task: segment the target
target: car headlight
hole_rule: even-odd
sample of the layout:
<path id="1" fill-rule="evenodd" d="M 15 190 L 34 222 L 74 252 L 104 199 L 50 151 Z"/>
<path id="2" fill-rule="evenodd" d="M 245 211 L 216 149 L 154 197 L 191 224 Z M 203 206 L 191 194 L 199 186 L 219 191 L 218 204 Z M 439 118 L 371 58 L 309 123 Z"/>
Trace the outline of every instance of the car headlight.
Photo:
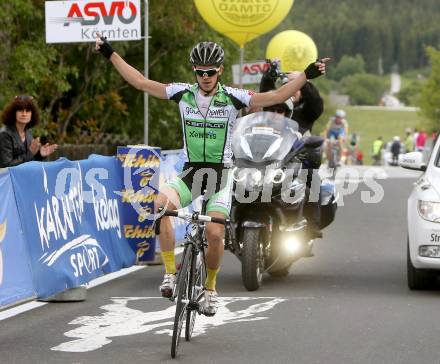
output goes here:
<path id="1" fill-rule="evenodd" d="M 434 202 L 418 200 L 418 211 L 420 216 L 424 219 L 428 221 L 435 222 L 440 222 L 440 203 L 438 202 Z"/>

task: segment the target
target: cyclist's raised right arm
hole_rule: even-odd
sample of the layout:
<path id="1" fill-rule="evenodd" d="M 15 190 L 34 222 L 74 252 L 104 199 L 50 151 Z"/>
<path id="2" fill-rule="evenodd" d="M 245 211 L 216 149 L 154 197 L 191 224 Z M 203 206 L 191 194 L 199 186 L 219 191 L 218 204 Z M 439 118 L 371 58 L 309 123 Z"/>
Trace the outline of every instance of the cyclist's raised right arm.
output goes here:
<path id="1" fill-rule="evenodd" d="M 130 65 L 120 56 L 115 52 L 111 55 L 110 60 L 114 66 L 123 78 L 131 85 L 137 89 L 147 93 L 152 96 L 162 99 L 167 99 L 166 89 L 166 85 L 162 83 L 148 79 L 136 69 Z"/>
<path id="2" fill-rule="evenodd" d="M 148 79 L 137 70 L 126 62 L 121 56 L 116 53 L 106 39 L 107 38 L 103 38 L 98 32 L 95 47 L 98 51 L 111 61 L 114 66 L 123 78 L 131 85 L 137 89 L 147 93 L 152 96 L 163 99 L 167 99 L 166 89 L 166 85 L 159 82 Z"/>

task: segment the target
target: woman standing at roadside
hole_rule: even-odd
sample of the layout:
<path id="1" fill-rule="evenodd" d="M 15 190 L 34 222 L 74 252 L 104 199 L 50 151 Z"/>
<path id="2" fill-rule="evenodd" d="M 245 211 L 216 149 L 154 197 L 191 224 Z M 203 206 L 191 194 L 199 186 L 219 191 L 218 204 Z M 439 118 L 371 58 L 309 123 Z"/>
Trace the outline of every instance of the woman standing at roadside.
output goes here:
<path id="1" fill-rule="evenodd" d="M 42 145 L 39 138 L 34 139 L 31 132 L 31 128 L 39 124 L 39 111 L 31 96 L 16 96 L 5 108 L 2 114 L 2 120 L 4 127 L 0 129 L 0 168 L 16 166 L 23 163 L 31 161 L 40 161 L 51 154 L 57 149 L 58 145 L 46 143 Z"/>

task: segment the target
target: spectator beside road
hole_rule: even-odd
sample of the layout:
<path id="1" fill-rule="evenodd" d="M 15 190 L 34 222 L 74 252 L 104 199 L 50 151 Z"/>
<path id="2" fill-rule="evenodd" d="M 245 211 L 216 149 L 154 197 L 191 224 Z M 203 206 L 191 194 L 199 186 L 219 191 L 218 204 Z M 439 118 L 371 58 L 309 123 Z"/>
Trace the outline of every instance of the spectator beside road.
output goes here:
<path id="1" fill-rule="evenodd" d="M 406 135 L 405 141 L 404 142 L 405 152 L 408 153 L 414 151 L 414 141 L 411 129 L 407 128 L 405 131 Z"/>
<path id="2" fill-rule="evenodd" d="M 39 111 L 32 97 L 30 96 L 16 96 L 11 102 L 7 104 L 2 114 L 2 121 L 4 125 L 0 130 L 0 168 L 16 166 L 29 161 L 40 161 L 54 152 L 59 147 L 55 144 L 46 143 L 42 146 L 40 138 L 33 138 L 31 129 L 39 123 L 40 117 Z"/>
<path id="3" fill-rule="evenodd" d="M 433 131 L 431 137 L 433 141 L 433 145 L 435 145 L 436 142 L 439 135 L 439 132 L 437 131 Z"/>
<path id="4" fill-rule="evenodd" d="M 428 162 L 430 157 L 437 138 L 437 132 L 433 131 L 430 136 L 426 139 L 423 151 L 422 152 L 424 157 L 424 161 L 427 162 Z"/>
<path id="5" fill-rule="evenodd" d="M 422 152 L 423 152 L 427 138 L 427 135 L 424 130 L 421 130 L 418 134 L 416 140 L 416 150 Z"/>
<path id="6" fill-rule="evenodd" d="M 373 150 L 372 155 L 373 161 L 373 165 L 381 165 L 382 154 L 382 150 L 384 146 L 384 143 L 381 135 L 373 142 Z"/>
<path id="7" fill-rule="evenodd" d="M 393 141 L 390 148 L 392 156 L 392 160 L 391 165 L 396 166 L 398 165 L 398 157 L 400 153 L 401 149 L 400 137 L 398 136 L 394 136 L 393 139 Z"/>
<path id="8" fill-rule="evenodd" d="M 416 128 L 415 127 L 413 134 L 413 151 L 417 150 L 416 149 L 416 143 L 419 133 L 418 129 Z"/>

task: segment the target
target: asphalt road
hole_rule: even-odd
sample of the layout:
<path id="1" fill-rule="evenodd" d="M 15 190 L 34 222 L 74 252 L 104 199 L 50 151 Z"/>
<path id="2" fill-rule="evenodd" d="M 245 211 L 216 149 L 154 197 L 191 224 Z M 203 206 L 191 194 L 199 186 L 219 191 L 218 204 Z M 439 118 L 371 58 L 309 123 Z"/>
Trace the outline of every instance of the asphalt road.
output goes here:
<path id="1" fill-rule="evenodd" d="M 380 180 L 385 193 L 381 202 L 368 204 L 362 202 L 361 192 L 371 190 L 361 183 L 355 193 L 344 198 L 344 207 L 339 208 L 336 222 L 324 231 L 324 239 L 316 241 L 314 257 L 301 260 L 294 265 L 289 276 L 283 279 L 265 278 L 262 288 L 256 292 L 245 292 L 241 282 L 241 270 L 238 260 L 229 253 L 226 254 L 218 286 L 224 306 L 214 318 L 198 317 L 196 330 L 198 335 L 189 343 L 182 340 L 177 360 L 170 359 L 170 333 L 174 307 L 168 301 L 158 298 L 158 285 L 161 279 L 162 267 L 150 267 L 89 290 L 87 300 L 81 303 L 52 303 L 0 322 L 0 363 L 145 363 L 168 362 L 197 363 L 403 363 L 439 363 L 439 346 L 440 328 L 436 321 L 440 296 L 439 290 L 420 292 L 409 291 L 406 284 L 406 199 L 411 189 L 413 178 Z"/>

